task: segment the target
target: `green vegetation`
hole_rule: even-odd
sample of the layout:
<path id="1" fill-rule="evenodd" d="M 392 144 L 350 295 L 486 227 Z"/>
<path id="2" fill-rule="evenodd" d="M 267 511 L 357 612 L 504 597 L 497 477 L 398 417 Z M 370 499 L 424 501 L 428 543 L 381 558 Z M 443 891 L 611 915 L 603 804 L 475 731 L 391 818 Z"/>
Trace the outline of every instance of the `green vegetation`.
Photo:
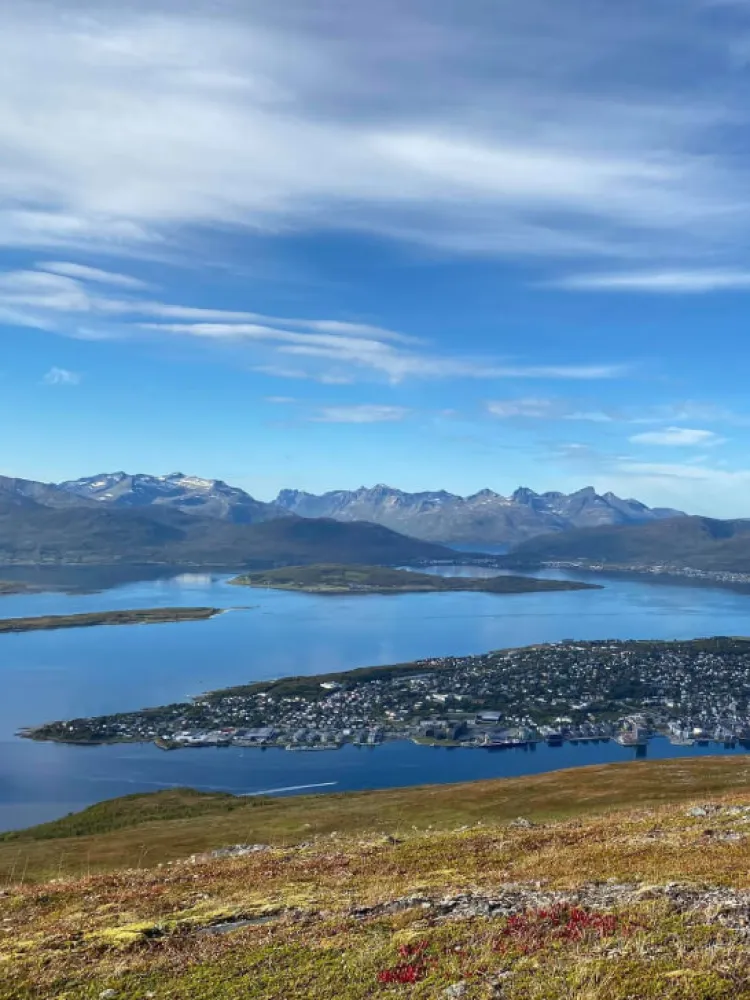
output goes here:
<path id="1" fill-rule="evenodd" d="M 0 596 L 36 593 L 40 592 L 43 588 L 21 581 L 14 581 L 0 580 Z"/>
<path id="2" fill-rule="evenodd" d="M 491 578 L 472 578 L 448 577 L 375 566 L 330 564 L 317 564 L 249 573 L 237 577 L 230 582 L 237 585 L 299 591 L 321 594 L 415 593 L 430 592 L 482 592 L 500 594 L 592 589 L 592 585 L 568 581 L 544 580 L 519 576 L 499 576 Z"/>
<path id="3" fill-rule="evenodd" d="M 680 517 L 642 524 L 610 526 L 571 530 L 537 537 L 516 546 L 511 554 L 500 561 L 509 567 L 530 567 L 544 562 L 576 561 L 625 567 L 650 567 L 656 565 L 687 567 L 708 572 L 746 573 L 750 564 L 750 520 L 719 520 L 702 517 Z"/>
<path id="4" fill-rule="evenodd" d="M 750 878 L 747 862 L 750 768 L 741 758 L 622 764 L 498 782 L 274 801 L 242 801 L 181 791 L 121 799 L 60 822 L 51 838 L 52 824 L 8 837 L 0 847 L 0 867 L 6 867 L 0 893 L 0 1000 L 116 1000 L 363 1000 L 404 997 L 426 1000 L 719 1000 L 750 997 L 750 957 L 745 944 Z M 232 857 L 210 851 L 242 841 L 267 846 Z"/>
<path id="5" fill-rule="evenodd" d="M 205 620 L 222 613 L 222 609 L 207 607 L 179 607 L 171 608 L 140 609 L 61 615 L 0 619 L 0 633 L 22 632 L 108 625 L 153 624 Z"/>
<path id="6" fill-rule="evenodd" d="M 80 812 L 30 829 L 0 834 L 0 886 L 24 869 L 26 879 L 143 866 L 147 867 L 238 842 L 260 842 L 284 847 L 336 832 L 342 835 L 391 834 L 400 836 L 415 829 L 449 830 L 470 823 L 505 823 L 520 815 L 539 822 L 600 813 L 616 808 L 657 805 L 750 789 L 750 757 L 711 757 L 699 759 L 648 761 L 587 767 L 518 778 L 375 791 L 287 797 L 244 797 L 182 789 L 130 796 L 100 803 Z"/>
<path id="7" fill-rule="evenodd" d="M 29 500 L 20 506 L 0 493 L 0 565 L 149 565 L 235 567 L 240 570 L 306 563 L 334 562 L 396 565 L 436 559 L 455 559 L 456 552 L 442 546 L 407 537 L 380 525 L 304 519 L 291 516 L 255 524 L 237 524 L 160 507 L 122 509 L 95 505 L 48 507 Z"/>

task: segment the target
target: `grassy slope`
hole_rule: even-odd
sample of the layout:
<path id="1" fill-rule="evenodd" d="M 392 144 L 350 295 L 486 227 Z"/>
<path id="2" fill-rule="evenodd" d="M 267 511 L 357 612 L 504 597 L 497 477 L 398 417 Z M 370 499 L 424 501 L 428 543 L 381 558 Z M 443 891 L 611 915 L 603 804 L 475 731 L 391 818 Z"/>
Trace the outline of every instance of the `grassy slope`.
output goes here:
<path id="1" fill-rule="evenodd" d="M 78 850 L 79 862 L 100 843 L 119 837 L 122 866 L 131 863 L 138 844 L 149 844 L 162 854 L 249 838 L 287 845 L 304 835 L 309 842 L 299 847 L 281 846 L 240 859 L 205 859 L 34 885 L 18 884 L 19 866 L 0 897 L 0 1000 L 31 1000 L 39 997 L 91 1000 L 110 988 L 116 997 L 169 1000 L 362 1000 L 373 997 L 458 998 L 465 1000 L 716 1000 L 750 997 L 750 957 L 742 936 L 750 899 L 750 811 L 724 808 L 706 818 L 686 815 L 688 800 L 750 803 L 750 768 L 740 757 L 611 766 L 510 781 L 252 805 L 230 812 L 227 797 L 182 793 L 119 801 L 104 810 L 118 830 L 93 841 L 33 841 L 51 827 L 26 834 L 4 848 L 19 855 L 46 846 Z M 504 899 L 504 910 L 487 917 L 469 909 L 460 919 L 451 909 L 458 894 Z M 205 934 L 202 928 L 239 916 L 257 921 L 225 935 Z M 580 893 L 576 908 L 553 906 L 552 892 Z M 514 827 L 506 821 L 520 812 L 544 822 L 529 829 Z M 151 820 L 162 806 L 175 814 L 206 811 L 187 819 Z M 56 832 L 87 828 L 81 817 L 58 824 Z M 372 912 L 363 909 L 418 895 L 420 899 Z M 718 890 L 734 905 L 717 905 Z M 147 823 L 127 827 L 134 813 Z M 677 880 L 693 889 L 666 888 Z M 312 839 L 335 824 L 336 833 Z"/>
<path id="2" fill-rule="evenodd" d="M 550 820 L 626 806 L 671 802 L 750 787 L 750 757 L 719 757 L 698 759 L 643 762 L 587 767 L 518 778 L 379 791 L 280 798 L 246 798 L 181 789 L 111 800 L 65 818 L 24 831 L 0 834 L 0 887 L 12 872 L 24 871 L 27 879 L 143 865 L 154 865 L 224 845 L 241 842 L 291 845 L 318 835 L 399 832 L 430 827 L 444 829 L 479 821 L 504 823 L 520 815 L 536 820 Z"/>
<path id="3" fill-rule="evenodd" d="M 750 520 L 718 520 L 701 517 L 682 517 L 634 525 L 605 526 L 572 530 L 533 538 L 515 547 L 504 561 L 509 567 L 536 565 L 540 562 L 552 560 L 584 560 L 622 565 L 650 565 L 665 563 L 713 571 L 745 572 L 750 558 Z"/>
<path id="4" fill-rule="evenodd" d="M 463 591 L 498 593 L 516 593 L 579 589 L 590 589 L 591 585 L 567 581 L 545 580 L 519 576 L 500 576 L 486 579 L 447 577 L 375 566 L 328 564 L 318 564 L 310 566 L 299 566 L 244 574 L 229 582 L 242 586 L 308 591 L 316 593 L 364 593 Z"/>

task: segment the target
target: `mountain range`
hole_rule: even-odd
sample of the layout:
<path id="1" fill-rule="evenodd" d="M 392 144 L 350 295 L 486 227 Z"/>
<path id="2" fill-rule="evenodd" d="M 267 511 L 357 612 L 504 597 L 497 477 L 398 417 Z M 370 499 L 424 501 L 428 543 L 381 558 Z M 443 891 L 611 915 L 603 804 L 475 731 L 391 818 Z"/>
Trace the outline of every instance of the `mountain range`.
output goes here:
<path id="1" fill-rule="evenodd" d="M 341 520 L 364 520 L 382 524 L 412 536 L 432 541 L 480 545 L 513 545 L 537 535 L 608 524 L 630 524 L 680 516 L 682 512 L 661 508 L 652 509 L 634 499 L 623 500 L 611 493 L 600 495 L 590 486 L 570 494 L 558 492 L 537 493 L 527 488 L 518 489 L 509 498 L 487 489 L 466 497 L 444 492 L 407 493 L 382 485 L 373 488 L 330 492 L 320 496 L 289 490 L 281 491 L 275 505 L 304 517 L 331 517 Z"/>
<path id="2" fill-rule="evenodd" d="M 404 536 L 380 525 L 365 523 L 343 523 L 330 519 L 305 519 L 289 514 L 251 524 L 235 523 L 230 520 L 187 513 L 168 504 L 121 505 L 80 496 L 59 486 L 0 476 L 0 565 L 83 565 L 146 564 L 256 568 L 326 562 L 395 565 L 452 557 L 456 554 L 441 546 Z"/>
<path id="3" fill-rule="evenodd" d="M 349 491 L 333 491 L 320 495 L 289 489 L 281 491 L 273 503 L 257 501 L 243 490 L 220 481 L 174 473 L 166 476 L 136 475 L 119 472 L 60 483 L 59 489 L 82 500 L 118 509 L 159 508 L 219 519 L 236 524 L 251 524 L 292 515 L 308 518 L 329 518 L 345 522 L 368 521 L 420 539 L 444 544 L 499 545 L 512 546 L 538 535 L 585 527 L 642 523 L 681 516 L 682 512 L 666 508 L 650 508 L 635 499 L 622 499 L 611 493 L 600 495 L 590 486 L 573 493 L 549 492 L 540 494 L 523 487 L 507 497 L 486 489 L 465 498 L 445 491 L 409 493 L 383 485 Z"/>
<path id="4" fill-rule="evenodd" d="M 507 498 L 488 490 L 463 498 L 447 492 L 407 493 L 384 486 L 316 495 L 284 489 L 272 504 L 258 501 L 242 490 L 222 482 L 175 473 L 161 477 L 120 472 L 56 484 L 0 476 L 0 564 L 145 564 L 258 568 L 325 562 L 400 565 L 457 557 L 439 541 L 471 543 L 477 550 L 498 543 L 513 548 L 502 562 L 513 568 L 529 568 L 544 562 L 567 561 L 647 568 L 659 565 L 725 572 L 750 572 L 750 520 L 723 520 L 688 516 L 667 508 L 650 508 L 635 500 L 622 500 L 610 492 L 600 496 L 591 487 L 569 494 L 520 489 Z"/>

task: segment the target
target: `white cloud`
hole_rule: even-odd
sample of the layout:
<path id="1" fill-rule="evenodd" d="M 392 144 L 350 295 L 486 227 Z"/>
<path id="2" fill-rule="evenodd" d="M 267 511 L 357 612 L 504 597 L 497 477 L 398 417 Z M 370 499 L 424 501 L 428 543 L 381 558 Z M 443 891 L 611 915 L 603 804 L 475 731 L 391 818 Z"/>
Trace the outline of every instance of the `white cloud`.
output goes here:
<path id="1" fill-rule="evenodd" d="M 624 364 L 509 364 L 494 358 L 440 355 L 421 339 L 375 325 L 328 319 L 271 317 L 248 311 L 225 311 L 157 302 L 134 295 L 112 299 L 95 286 L 101 282 L 98 276 L 81 275 L 84 280 L 37 269 L 0 273 L 0 322 L 6 309 L 10 318 L 22 317 L 21 322 L 73 337 L 87 339 L 177 337 L 251 352 L 254 369 L 282 377 L 311 378 L 332 384 L 346 383 L 360 376 L 396 382 L 411 378 L 438 379 L 504 379 L 599 380 L 623 377 L 629 371 Z M 210 315 L 219 322 L 165 322 L 176 317 L 207 320 Z M 92 317 L 99 320 L 102 326 L 91 325 Z"/>
<path id="2" fill-rule="evenodd" d="M 557 414 L 557 402 L 549 399 L 526 398 L 522 399 L 494 401 L 487 403 L 487 410 L 491 415 L 501 418 L 537 418 L 541 419 L 553 417 Z"/>
<path id="3" fill-rule="evenodd" d="M 589 411 L 574 411 L 564 415 L 564 419 L 576 421 L 580 421 L 594 423 L 612 423 L 616 418 L 606 412 L 597 410 Z"/>
<path id="4" fill-rule="evenodd" d="M 709 430 L 677 427 L 669 427 L 659 431 L 650 431 L 637 434 L 629 438 L 632 443 L 653 445 L 674 446 L 680 447 L 713 444 L 717 444 L 722 440 L 713 432 Z"/>
<path id="5" fill-rule="evenodd" d="M 287 405 L 296 403 L 297 401 L 294 397 L 286 396 L 269 396 L 265 397 L 265 401 L 271 404 L 278 405 Z"/>
<path id="6" fill-rule="evenodd" d="M 350 385 L 354 380 L 353 376 L 327 371 L 312 372 L 299 368 L 286 367 L 282 365 L 270 364 L 268 365 L 253 365 L 251 370 L 276 378 L 299 380 L 309 380 L 331 385 Z"/>
<path id="7" fill-rule="evenodd" d="M 52 367 L 43 377 L 43 384 L 57 386 L 72 386 L 79 385 L 82 377 L 79 373 L 58 367 Z"/>
<path id="8" fill-rule="evenodd" d="M 48 272 L 86 281 L 95 282 L 117 287 L 131 289 L 143 289 L 148 287 L 147 283 L 128 275 L 104 270 L 72 262 L 62 262 L 54 261 L 38 263 L 37 267 L 40 271 Z"/>
<path id="9" fill-rule="evenodd" d="M 658 250 L 695 254 L 743 243 L 749 212 L 743 159 L 721 156 L 715 128 L 744 114 L 743 93 L 711 86 L 712 76 L 690 91 L 672 59 L 658 75 L 642 72 L 645 52 L 658 63 L 664 51 L 679 43 L 684 65 L 707 67 L 718 46 L 716 33 L 663 0 L 629 5 L 627 17 L 606 0 L 572 0 L 558 10 L 546 0 L 519 5 L 468 0 L 462 5 L 385 0 L 377 9 L 336 0 L 319 8 L 298 0 L 281 5 L 142 2 L 111 6 L 65 0 L 53 5 L 20 4 L 7 11 L 0 40 L 3 86 L 0 92 L 0 243 L 28 246 L 69 246 L 148 249 L 165 241 L 179 246 L 178 227 L 237 226 L 265 235 L 326 228 L 363 230 L 461 253 L 534 253 L 641 257 Z"/>
<path id="10" fill-rule="evenodd" d="M 702 294 L 718 291 L 750 289 L 750 271 L 724 270 L 686 270 L 682 271 L 652 271 L 578 275 L 570 276 L 551 283 L 555 287 L 572 290 L 612 292 L 638 292 L 660 294 Z"/>
<path id="11" fill-rule="evenodd" d="M 491 415 L 501 418 L 548 419 L 552 420 L 561 419 L 597 423 L 611 423 L 615 418 L 606 412 L 598 410 L 580 410 L 571 402 L 563 399 L 533 398 L 527 398 L 492 401 L 487 404 L 487 410 Z"/>
<path id="12" fill-rule="evenodd" d="M 617 471 L 633 476 L 683 480 L 710 483 L 713 487 L 733 486 L 750 482 L 750 470 L 728 470 L 719 468 L 686 463 L 641 463 L 627 460 L 620 462 Z"/>
<path id="13" fill-rule="evenodd" d="M 358 405 L 324 407 L 310 419 L 316 422 L 364 424 L 402 421 L 408 414 L 410 410 L 399 406 L 360 404 Z"/>

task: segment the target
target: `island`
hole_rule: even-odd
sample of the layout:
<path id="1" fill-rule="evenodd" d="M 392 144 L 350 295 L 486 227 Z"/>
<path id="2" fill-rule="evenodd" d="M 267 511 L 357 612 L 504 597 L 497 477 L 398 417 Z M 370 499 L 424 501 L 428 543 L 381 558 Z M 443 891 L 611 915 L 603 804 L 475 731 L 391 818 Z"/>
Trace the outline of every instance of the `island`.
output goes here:
<path id="1" fill-rule="evenodd" d="M 128 625 L 168 623 L 206 620 L 222 613 L 224 609 L 209 607 L 175 607 L 95 612 L 66 615 L 54 615 L 0 619 L 0 633 L 13 633 L 109 625 Z"/>
<path id="2" fill-rule="evenodd" d="M 642 747 L 653 733 L 661 733 L 680 745 L 713 740 L 732 745 L 750 743 L 750 638 L 720 637 L 685 641 L 570 641 L 463 656 L 446 656 L 320 675 L 290 677 L 210 692 L 187 702 L 98 717 L 80 718 L 27 728 L 19 734 L 32 739 L 81 744 L 151 741 L 163 749 L 215 747 L 279 747 L 291 750 L 333 750 L 347 743 L 371 747 L 388 740 L 410 740 L 473 750 L 527 746 L 543 739 L 554 745 L 569 741 L 616 739 L 625 746 Z"/>
<path id="3" fill-rule="evenodd" d="M 496 594 L 511 594 L 591 589 L 598 589 L 595 585 L 573 581 L 539 579 L 531 577 L 505 575 L 488 578 L 452 577 L 370 565 L 314 564 L 246 573 L 228 581 L 234 585 L 333 595 L 430 593 L 441 592 L 480 592 Z"/>
<path id="4" fill-rule="evenodd" d="M 39 593 L 46 589 L 52 588 L 45 588 L 29 583 L 22 581 L 4 580 L 0 580 L 0 596 L 16 595 L 23 594 L 32 594 Z"/>

